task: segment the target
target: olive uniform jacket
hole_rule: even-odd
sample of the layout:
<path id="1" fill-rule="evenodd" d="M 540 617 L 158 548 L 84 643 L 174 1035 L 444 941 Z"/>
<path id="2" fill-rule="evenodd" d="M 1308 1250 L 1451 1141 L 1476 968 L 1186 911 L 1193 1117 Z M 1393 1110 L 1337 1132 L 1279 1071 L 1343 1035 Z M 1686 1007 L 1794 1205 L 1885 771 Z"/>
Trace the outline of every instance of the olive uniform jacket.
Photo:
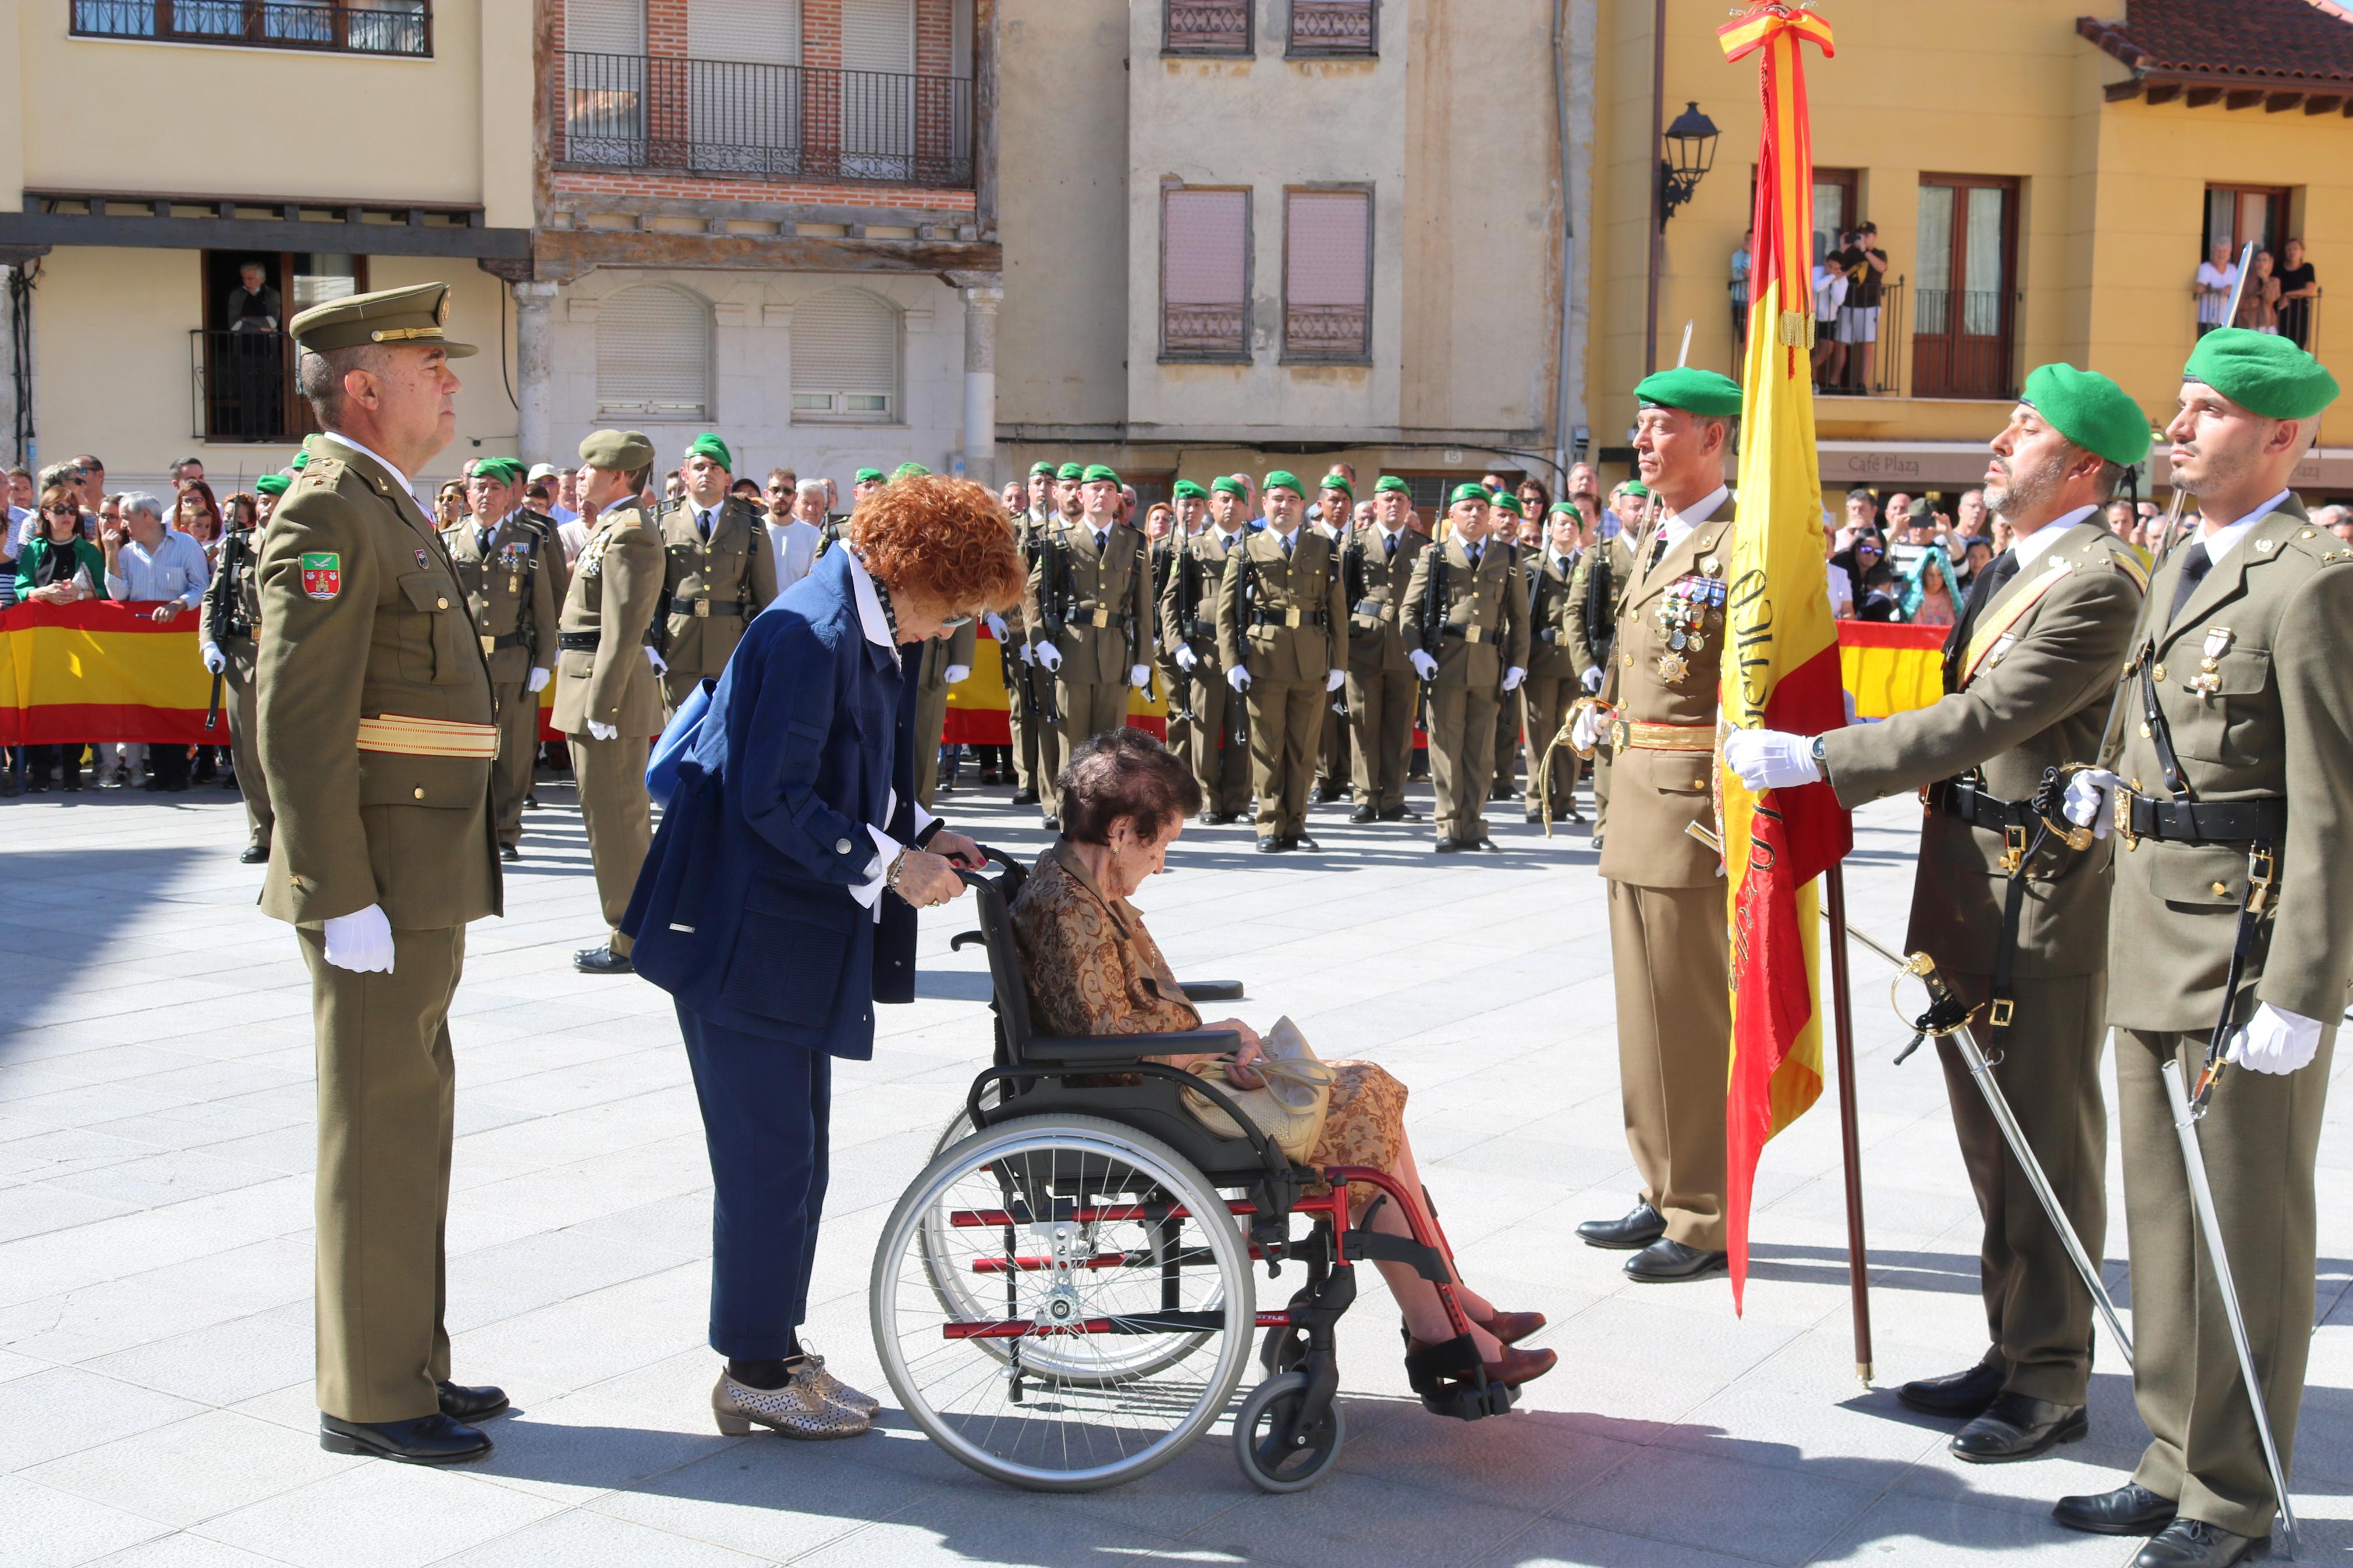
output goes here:
<path id="1" fill-rule="evenodd" d="M 562 633 L 596 635 L 596 647 L 564 650 L 559 655 L 553 722 L 557 731 L 586 740 L 590 720 L 616 726 L 623 735 L 649 737 L 659 733 L 664 723 L 662 697 L 654 667 L 646 655 L 647 632 L 655 620 L 664 582 L 664 553 L 654 530 L 633 500 L 606 510 L 577 562 L 559 619 Z"/>
<path id="2" fill-rule="evenodd" d="M 496 738 L 491 687 L 473 620 L 434 524 L 399 480 L 373 458 L 333 442 L 315 454 L 271 517 L 261 543 L 257 687 L 258 750 L 276 816 L 260 907 L 272 918 L 306 926 L 379 905 L 395 929 L 447 929 L 502 911 L 501 881 L 489 796 Z"/>
<path id="3" fill-rule="evenodd" d="M 666 664 L 677 671 L 714 678 L 721 673 L 753 617 L 776 597 L 775 556 L 768 544 L 763 513 L 745 499 L 730 495 L 719 504 L 708 544 L 702 539 L 691 503 L 684 499 L 664 511 L 659 531 L 665 560 L 662 612 L 667 618 Z"/>
<path id="4" fill-rule="evenodd" d="M 1439 662 L 1432 688 L 1482 686 L 1495 690 L 1508 668 L 1526 668 L 1529 642 L 1524 581 L 1512 551 L 1500 541 L 1485 541 L 1475 572 L 1461 538 L 1451 538 L 1419 553 L 1405 595 L 1405 640 Z M 1441 602 L 1435 622 L 1429 617 L 1430 580 L 1442 563 Z"/>
<path id="5" fill-rule="evenodd" d="M 1214 525 L 1207 525 L 1183 542 L 1156 609 L 1163 649 L 1172 655 L 1180 647 L 1190 647 L 1201 664 L 1216 669 L 1219 666 L 1218 626 L 1229 554 Z M 1232 535 L 1236 552 L 1251 534 L 1248 524 Z"/>
<path id="6" fill-rule="evenodd" d="M 1155 641 L 1149 548 L 1144 533 L 1128 524 L 1113 523 L 1100 552 L 1092 528 L 1082 519 L 1037 534 L 1040 545 L 1029 574 L 1021 607 L 1026 631 L 1032 647 L 1052 640 L 1064 659 L 1056 678 L 1071 685 L 1126 684 L 1132 665 L 1151 663 Z M 1060 637 L 1050 637 L 1043 619 L 1049 607 L 1063 623 Z"/>
<path id="7" fill-rule="evenodd" d="M 1404 627 L 1408 592 L 1416 563 L 1432 543 L 1427 536 L 1403 525 L 1396 531 L 1393 554 L 1384 544 L 1384 534 L 1376 524 L 1349 529 L 1340 541 L 1344 597 L 1348 610 L 1348 668 L 1359 676 L 1411 671 L 1409 647 Z"/>
<path id="8" fill-rule="evenodd" d="M 1626 532 L 1622 531 L 1584 552 L 1572 576 L 1567 604 L 1564 610 L 1570 653 L 1579 679 L 1603 661 L 1594 634 L 1613 627 L 1635 572 L 1635 558 Z M 1593 619 L 1593 576 L 1597 570 L 1606 571 L 1607 613 L 1598 626 Z"/>
<path id="9" fill-rule="evenodd" d="M 491 678 L 496 686 L 522 686 L 533 667 L 554 671 L 558 648 L 559 613 L 566 595 L 568 578 L 563 551 L 553 520 L 522 509 L 508 515 L 495 528 L 487 559 L 481 550 L 479 529 L 470 517 L 442 535 L 480 634 Z"/>
<path id="10" fill-rule="evenodd" d="M 1523 568 L 1528 603 L 1529 644 L 1527 671 L 1530 679 L 1568 679 L 1582 673 L 1573 648 L 1569 613 L 1578 561 L 1562 570 L 1548 542 L 1524 553 Z"/>
<path id="11" fill-rule="evenodd" d="M 1704 647 L 1674 650 L 1658 614 L 1670 588 L 1688 578 L 1723 583 L 1734 522 L 1728 500 L 1712 520 L 1698 525 L 1628 587 L 1617 618 L 1612 665 L 1604 680 L 1601 698 L 1612 706 L 1609 821 L 1598 870 L 1606 879 L 1641 887 L 1694 889 L 1717 885 L 1721 858 L 1686 831 L 1694 823 L 1714 830 L 1713 762 L 1725 625 L 1724 605 L 1710 605 L 1694 626 Z M 1620 743 L 1620 724 L 1661 725 L 1683 731 L 1692 749 L 1651 749 Z"/>
<path id="12" fill-rule="evenodd" d="M 1219 654 L 1224 668 L 1243 664 L 1253 680 L 1324 683 L 1331 670 L 1346 668 L 1345 606 L 1338 576 L 1333 570 L 1335 547 L 1331 540 L 1303 521 L 1294 538 L 1293 553 L 1285 555 L 1282 537 L 1270 526 L 1248 531 L 1227 557 L 1217 608 Z M 1246 606 L 1242 588 L 1247 574 L 1255 602 Z"/>
<path id="13" fill-rule="evenodd" d="M 969 622 L 944 637 L 934 637 L 923 645 L 917 689 L 921 694 L 933 695 L 947 690 L 951 687 L 945 672 L 952 668 L 971 668 L 976 654 L 976 627 Z M 940 738 L 933 736 L 932 743 L 936 746 Z"/>
<path id="14" fill-rule="evenodd" d="M 2276 883 L 2244 975 L 2255 1000 L 2327 1024 L 2339 1019 L 2353 964 L 2353 550 L 2313 525 L 2293 497 L 2249 530 L 2169 618 L 2186 544 L 2156 570 L 2129 652 L 2150 650 L 2149 676 L 2192 800 L 2216 803 L 2285 795 L 2289 803 L 2284 845 L 2274 845 Z M 2217 1021 L 2240 907 L 2247 892 L 2251 867 L 2244 845 L 2127 842 L 2117 857 L 2109 959 L 2109 1021 L 2121 1029 L 2209 1032 Z M 2113 769 L 2144 795 L 2168 794 L 2152 739 L 2141 733 L 2139 678 L 2127 672 L 2123 746 Z"/>
<path id="15" fill-rule="evenodd" d="M 223 535 L 215 573 L 199 605 L 199 646 L 208 643 L 222 647 L 225 653 L 257 635 L 259 623 L 259 603 L 258 561 L 262 537 L 259 528 L 228 529 Z"/>
<path id="16" fill-rule="evenodd" d="M 1825 735 L 1826 774 L 1842 806 L 1852 809 L 1878 797 L 1931 785 L 1976 767 L 1989 794 L 2011 802 L 2032 799 L 2048 768 L 2093 756 L 2143 600 L 2145 575 L 2130 547 L 2096 521 L 2070 526 L 2032 565 L 2019 572 L 1979 611 L 1970 641 L 1948 668 L 1949 694 L 1929 706 Z M 1906 950 L 1927 952 L 1946 966 L 1981 976 L 1995 973 L 2007 883 L 2002 830 L 1965 822 L 1931 804 L 1923 826 Z M 2013 960 L 2020 977 L 2074 977 L 2105 969 L 2113 837 L 2077 853 L 2053 839 L 2027 864 L 2028 880 Z"/>

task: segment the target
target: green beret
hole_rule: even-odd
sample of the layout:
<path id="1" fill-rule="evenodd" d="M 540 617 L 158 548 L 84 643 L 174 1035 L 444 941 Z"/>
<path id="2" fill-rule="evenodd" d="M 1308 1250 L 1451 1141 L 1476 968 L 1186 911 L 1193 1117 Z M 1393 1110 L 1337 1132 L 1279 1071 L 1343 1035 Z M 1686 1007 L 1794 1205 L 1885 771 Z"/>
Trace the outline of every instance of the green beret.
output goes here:
<path id="1" fill-rule="evenodd" d="M 1211 482 L 1210 489 L 1213 492 L 1220 492 L 1229 494 L 1247 501 L 1250 498 L 1248 489 L 1240 479 L 1229 475 L 1217 476 Z"/>
<path id="2" fill-rule="evenodd" d="M 1062 465 L 1056 472 L 1056 478 L 1060 480 L 1081 480 L 1083 477 L 1085 468 L 1075 462 L 1069 462 Z"/>
<path id="3" fill-rule="evenodd" d="M 1122 482 L 1116 471 L 1105 464 L 1093 464 L 1086 467 L 1079 477 L 1085 482 L 1109 482 L 1116 487 Z"/>
<path id="4" fill-rule="evenodd" d="M 478 477 L 488 476 L 503 484 L 512 485 L 523 480 L 525 470 L 520 461 L 504 458 L 494 457 L 476 460 L 473 473 Z"/>
<path id="5" fill-rule="evenodd" d="M 857 469 L 853 480 L 854 485 L 871 482 L 882 482 L 886 480 L 886 476 L 881 468 L 869 467 Z"/>
<path id="6" fill-rule="evenodd" d="M 1483 503 L 1492 503 L 1493 498 L 1484 485 L 1475 482 L 1465 482 L 1456 486 L 1449 497 L 1449 507 L 1468 500 L 1474 500 Z"/>
<path id="7" fill-rule="evenodd" d="M 632 430 L 602 429 L 592 433 L 581 442 L 578 449 L 581 461 L 588 467 L 614 472 L 631 473 L 652 467 L 657 453 L 652 440 L 642 433 Z"/>
<path id="8" fill-rule="evenodd" d="M 1029 476 L 1033 479 L 1041 476 L 1053 479 L 1057 473 L 1057 466 L 1050 461 L 1040 460 L 1032 464 L 1029 470 Z"/>
<path id="9" fill-rule="evenodd" d="M 1286 469 L 1277 469 L 1267 472 L 1261 483 L 1261 491 L 1270 490 L 1276 488 L 1284 488 L 1303 498 L 1305 494 L 1305 489 L 1294 474 Z"/>
<path id="10" fill-rule="evenodd" d="M 892 476 L 892 480 L 919 477 L 929 477 L 933 473 L 927 467 L 915 462 L 911 461 L 901 464 Z"/>
<path id="11" fill-rule="evenodd" d="M 2129 467 L 2144 459 L 2151 445 L 2148 418 L 2117 384 L 2104 374 L 2059 363 L 2042 365 L 2026 376 L 2021 400 L 2070 441 L 2112 462 Z"/>
<path id="12" fill-rule="evenodd" d="M 344 296 L 301 310 L 288 322 L 287 331 L 303 351 L 317 352 L 373 344 L 441 346 L 451 358 L 475 354 L 475 346 L 448 341 L 443 332 L 449 309 L 449 286 L 438 281 L 394 289 Z"/>
<path id="13" fill-rule="evenodd" d="M 1385 474 L 1377 482 L 1374 488 L 1376 494 L 1392 491 L 1405 493 L 1410 496 L 1410 487 L 1407 480 L 1398 476 Z"/>
<path id="14" fill-rule="evenodd" d="M 294 455 L 288 466 L 290 471 L 300 472 L 304 468 L 310 459 L 310 453 L 307 447 Z"/>
<path id="15" fill-rule="evenodd" d="M 288 476 L 282 473 L 269 473 L 259 476 L 255 482 L 255 489 L 261 495 L 272 497 L 282 497 L 288 490 L 291 482 Z"/>
<path id="16" fill-rule="evenodd" d="M 1735 417 L 1741 411 L 1741 389 L 1736 382 L 1721 374 L 1694 367 L 1680 366 L 1652 374 L 1641 381 L 1633 391 L 1641 405 L 1679 409 L 1707 417 Z"/>
<path id="17" fill-rule="evenodd" d="M 2183 380 L 2202 383 L 2259 416 L 2277 419 L 2303 419 L 2317 416 L 2337 397 L 2339 385 L 2325 366 L 2286 337 L 2223 327 L 2200 337 L 2185 366 Z"/>
<path id="18" fill-rule="evenodd" d="M 715 433 L 706 432 L 700 435 L 687 447 L 684 456 L 690 458 L 699 455 L 703 456 L 732 474 L 733 468 L 732 455 L 726 445 Z"/>
<path id="19" fill-rule="evenodd" d="M 1507 490 L 1499 490 L 1493 493 L 1492 504 L 1499 510 L 1507 510 L 1515 515 L 1524 515 L 1523 504 L 1515 494 Z"/>
<path id="20" fill-rule="evenodd" d="M 1177 500 L 1206 500 L 1208 492 L 1199 484 L 1188 479 L 1179 479 L 1173 485 L 1172 499 Z"/>
<path id="21" fill-rule="evenodd" d="M 1581 518 L 1581 514 L 1572 501 L 1567 500 L 1554 500 L 1548 508 L 1547 515 L 1573 514 Z"/>
<path id="22" fill-rule="evenodd" d="M 1320 482 L 1320 488 L 1341 489 L 1354 499 L 1353 486 L 1344 474 L 1335 471 L 1326 474 Z"/>
<path id="23" fill-rule="evenodd" d="M 1630 494 L 1638 499 L 1647 500 L 1651 493 L 1644 483 L 1637 479 L 1627 480 L 1622 488 L 1625 493 Z"/>

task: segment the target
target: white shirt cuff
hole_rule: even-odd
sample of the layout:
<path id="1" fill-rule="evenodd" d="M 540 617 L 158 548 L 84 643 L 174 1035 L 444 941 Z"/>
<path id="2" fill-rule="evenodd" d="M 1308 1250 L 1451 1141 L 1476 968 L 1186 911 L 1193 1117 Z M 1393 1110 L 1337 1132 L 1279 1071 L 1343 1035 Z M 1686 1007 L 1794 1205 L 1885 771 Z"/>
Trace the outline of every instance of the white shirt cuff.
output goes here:
<path id="1" fill-rule="evenodd" d="M 885 885 L 884 879 L 892 862 L 901 851 L 902 846 L 870 823 L 866 827 L 878 849 L 868 868 L 865 880 L 849 888 L 849 892 L 860 905 L 872 911 L 879 921 L 880 900 Z"/>
<path id="2" fill-rule="evenodd" d="M 917 842 L 921 841 L 923 836 L 938 818 L 927 810 L 918 802 L 913 805 L 915 836 Z"/>

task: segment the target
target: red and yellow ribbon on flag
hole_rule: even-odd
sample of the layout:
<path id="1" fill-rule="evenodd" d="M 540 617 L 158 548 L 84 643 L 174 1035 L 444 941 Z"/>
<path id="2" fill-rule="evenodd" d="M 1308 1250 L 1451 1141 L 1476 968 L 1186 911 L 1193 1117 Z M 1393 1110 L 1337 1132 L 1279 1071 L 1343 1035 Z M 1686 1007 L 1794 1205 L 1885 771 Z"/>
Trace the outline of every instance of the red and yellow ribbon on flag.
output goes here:
<path id="1" fill-rule="evenodd" d="M 1828 595 L 1809 353 L 1812 338 L 1810 144 L 1801 46 L 1810 41 L 1832 53 L 1829 25 L 1798 5 L 1757 5 L 1718 33 L 1730 60 L 1758 51 L 1763 109 L 1738 474 L 1738 510 L 1728 571 L 1728 640 L 1721 701 L 1725 724 L 1817 735 L 1844 723 L 1840 641 Z M 1728 1251 L 1736 1310 L 1745 1289 L 1754 1179 L 1764 1144 L 1812 1105 L 1821 1092 L 1823 1061 L 1815 879 L 1852 848 L 1852 824 L 1826 784 L 1756 795 L 1719 766 L 1731 953 L 1732 1036 L 1726 1096 Z"/>

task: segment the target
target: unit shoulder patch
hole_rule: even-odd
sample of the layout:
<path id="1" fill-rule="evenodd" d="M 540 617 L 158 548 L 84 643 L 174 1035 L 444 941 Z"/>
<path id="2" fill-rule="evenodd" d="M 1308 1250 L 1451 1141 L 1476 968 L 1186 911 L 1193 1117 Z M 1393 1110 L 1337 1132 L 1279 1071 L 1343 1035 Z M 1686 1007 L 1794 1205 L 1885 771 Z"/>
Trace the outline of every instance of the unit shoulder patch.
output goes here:
<path id="1" fill-rule="evenodd" d="M 302 589 L 307 597 L 316 601 L 331 601 L 339 595 L 341 584 L 341 563 L 339 552 L 302 552 L 299 560 Z"/>

